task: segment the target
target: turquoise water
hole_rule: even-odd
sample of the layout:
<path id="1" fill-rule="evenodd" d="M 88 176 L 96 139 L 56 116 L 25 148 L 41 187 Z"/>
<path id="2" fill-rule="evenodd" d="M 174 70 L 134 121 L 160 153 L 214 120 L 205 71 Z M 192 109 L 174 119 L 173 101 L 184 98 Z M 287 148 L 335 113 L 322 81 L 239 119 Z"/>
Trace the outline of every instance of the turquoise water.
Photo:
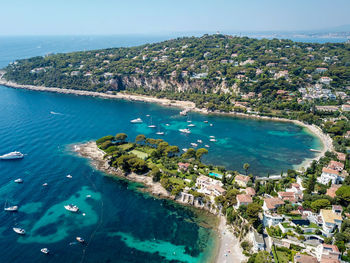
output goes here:
<path id="1" fill-rule="evenodd" d="M 211 172 L 208 174 L 217 178 L 222 179 L 223 175 Z"/>
<path id="2" fill-rule="evenodd" d="M 196 126 L 191 128 L 192 133 L 186 135 L 179 133 L 178 129 L 188 127 L 187 118 L 179 115 L 179 109 L 166 108 L 150 104 L 40 92 L 13 89 L 0 86 L 0 154 L 15 150 L 28 154 L 21 161 L 0 161 L 0 200 L 2 204 L 19 205 L 19 213 L 10 214 L 0 209 L 0 262 L 181 262 L 206 262 L 215 246 L 214 232 L 211 228 L 213 218 L 199 214 L 193 210 L 137 191 L 138 185 L 111 178 L 96 170 L 86 160 L 75 155 L 71 150 L 72 144 L 96 139 L 107 134 L 126 132 L 133 139 L 139 132 L 149 136 L 162 138 L 183 148 L 200 139 L 210 146 L 208 155 L 203 158 L 205 162 L 223 165 L 243 171 L 243 163 L 250 162 L 249 172 L 259 175 L 278 173 L 300 163 L 306 158 L 312 158 L 314 154 L 309 148 L 319 149 L 321 143 L 301 128 L 294 124 L 191 114 L 190 118 Z M 96 48 L 113 42 L 80 42 L 69 39 L 61 42 L 51 38 L 35 39 L 13 39 L 0 42 L 0 66 L 19 57 L 27 57 L 44 53 L 69 51 L 85 47 Z M 156 136 L 157 129 L 151 129 L 146 126 L 150 121 L 146 114 L 151 114 L 153 123 L 165 132 L 165 136 Z M 67 212 L 62 206 L 71 203 L 78 205 L 82 212 L 77 214 Z M 28 233 L 21 238 L 12 231 L 13 226 L 24 227 Z M 88 245 L 77 244 L 75 236 L 80 236 L 88 240 Z M 129 121 L 140 116 L 145 122 L 139 125 L 133 125 Z M 46 256 L 39 252 L 41 247 L 48 247 L 53 255 Z M 24 184 L 15 184 L 13 180 L 20 177 L 24 180 Z M 209 142 L 210 135 L 216 136 L 217 142 Z M 205 124 L 203 120 L 207 120 L 214 125 Z M 65 178 L 70 173 L 74 178 Z"/>

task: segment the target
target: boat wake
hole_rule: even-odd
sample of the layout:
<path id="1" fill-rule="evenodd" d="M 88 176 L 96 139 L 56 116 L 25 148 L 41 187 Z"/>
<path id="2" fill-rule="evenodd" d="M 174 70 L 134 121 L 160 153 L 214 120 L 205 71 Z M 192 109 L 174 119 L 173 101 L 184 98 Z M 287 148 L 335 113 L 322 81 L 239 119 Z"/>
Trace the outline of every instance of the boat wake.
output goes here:
<path id="1" fill-rule="evenodd" d="M 50 111 L 50 114 L 55 115 L 65 115 L 63 114 L 58 112 Z"/>

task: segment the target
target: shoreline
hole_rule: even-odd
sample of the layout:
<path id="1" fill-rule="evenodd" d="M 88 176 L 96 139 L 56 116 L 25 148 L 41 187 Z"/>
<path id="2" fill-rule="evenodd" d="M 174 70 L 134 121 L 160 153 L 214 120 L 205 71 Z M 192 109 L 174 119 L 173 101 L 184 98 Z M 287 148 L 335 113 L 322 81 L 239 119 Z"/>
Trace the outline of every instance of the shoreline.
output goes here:
<path id="1" fill-rule="evenodd" d="M 217 115 L 242 118 L 251 118 L 259 120 L 286 122 L 294 123 L 296 125 L 302 127 L 320 140 L 322 147 L 320 151 L 316 153 L 315 157 L 305 159 L 301 164 L 293 165 L 292 169 L 299 170 L 303 168 L 307 169 L 315 159 L 317 161 L 328 151 L 334 151 L 332 140 L 329 135 L 324 133 L 318 126 L 306 124 L 298 120 L 294 120 L 276 117 L 261 116 L 257 114 L 252 114 L 233 112 L 210 112 L 206 109 L 201 109 L 196 107 L 194 102 L 188 101 L 171 100 L 164 98 L 159 98 L 143 95 L 127 94 L 125 93 L 109 94 L 98 92 L 60 88 L 29 85 L 23 85 L 5 80 L 0 75 L 0 85 L 12 88 L 24 89 L 36 91 L 60 93 L 63 94 L 70 94 L 82 96 L 87 96 L 98 97 L 108 99 L 119 99 L 142 102 L 155 103 L 165 106 L 175 107 L 188 110 L 190 111 L 208 115 Z"/>
<path id="2" fill-rule="evenodd" d="M 211 213 L 211 211 L 195 205 L 190 205 L 175 199 L 163 188 L 159 182 L 153 182 L 152 178 L 147 176 L 131 173 L 126 176 L 121 172 L 114 168 L 109 166 L 107 161 L 103 158 L 105 154 L 102 150 L 99 149 L 94 141 L 92 141 L 82 144 L 74 145 L 73 150 L 81 156 L 88 159 L 93 166 L 98 170 L 103 172 L 108 175 L 127 180 L 143 184 L 146 188 L 141 191 L 147 192 L 155 196 L 160 198 L 172 200 L 182 205 L 189 206 L 207 211 L 207 212 Z M 231 262 L 242 262 L 241 259 L 245 259 L 241 249 L 239 241 L 230 230 L 230 228 L 226 223 L 224 216 L 212 213 L 214 216 L 219 217 L 219 223 L 216 227 L 217 239 L 217 248 L 214 250 L 216 254 L 211 257 L 215 259 L 215 263 Z M 230 249 L 230 253 L 226 252 Z M 239 261 L 234 260 L 239 259 Z"/>

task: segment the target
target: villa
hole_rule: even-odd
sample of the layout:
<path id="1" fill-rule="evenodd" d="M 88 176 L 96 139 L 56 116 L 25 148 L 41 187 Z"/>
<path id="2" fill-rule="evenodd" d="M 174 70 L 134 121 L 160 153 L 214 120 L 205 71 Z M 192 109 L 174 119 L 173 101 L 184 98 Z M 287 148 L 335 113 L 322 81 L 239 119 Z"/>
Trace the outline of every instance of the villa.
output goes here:
<path id="1" fill-rule="evenodd" d="M 327 237 L 331 236 L 336 227 L 340 228 L 340 227 L 342 223 L 342 219 L 341 215 L 332 210 L 321 209 L 320 214 L 320 215 L 322 222 L 322 230 L 323 235 Z"/>
<path id="2" fill-rule="evenodd" d="M 237 202 L 236 206 L 237 208 L 241 206 L 242 205 L 247 205 L 253 203 L 252 197 L 250 195 L 246 194 L 238 194 L 236 197 Z"/>
<path id="3" fill-rule="evenodd" d="M 336 245 L 320 244 L 316 249 L 316 253 L 317 259 L 321 262 L 326 262 L 329 260 L 336 260 L 334 262 L 341 262 L 339 261 L 340 253 L 338 248 Z M 329 261 L 328 262 L 333 262 L 332 261 Z"/>
<path id="4" fill-rule="evenodd" d="M 278 207 L 284 205 L 284 201 L 278 198 L 265 198 L 264 201 L 263 207 L 262 207 L 264 211 L 273 211 L 277 210 Z"/>
<path id="5" fill-rule="evenodd" d="M 325 167 L 322 170 L 322 172 L 321 177 L 317 178 L 317 181 L 322 184 L 326 185 L 330 182 L 332 182 L 332 184 L 337 184 L 342 181 L 342 177 L 340 177 L 339 171 L 335 170 Z"/>
<path id="6" fill-rule="evenodd" d="M 190 165 L 189 163 L 183 163 L 179 162 L 178 165 L 178 171 L 181 172 L 181 171 L 186 172 L 188 169 Z"/>
<path id="7" fill-rule="evenodd" d="M 335 152 L 339 161 L 341 161 L 345 162 L 346 160 L 346 154 L 338 152 Z"/>
<path id="8" fill-rule="evenodd" d="M 256 193 L 255 189 L 251 187 L 246 187 L 248 188 L 244 189 L 244 191 L 247 195 L 254 196 L 256 195 Z"/>
<path id="9" fill-rule="evenodd" d="M 331 78 L 327 77 L 321 77 L 319 80 L 319 82 L 326 85 L 330 85 L 330 84 L 332 80 Z"/>
<path id="10" fill-rule="evenodd" d="M 247 183 L 250 181 L 250 177 L 242 175 L 237 175 L 235 178 L 235 182 L 241 187 L 247 187 Z"/>
<path id="11" fill-rule="evenodd" d="M 288 201 L 293 204 L 296 203 L 297 203 L 298 199 L 294 192 L 278 192 L 278 197 L 284 201 Z"/>
<path id="12" fill-rule="evenodd" d="M 350 111 L 350 105 L 348 105 L 344 104 L 343 106 L 342 104 L 342 110 L 345 111 Z"/>
<path id="13" fill-rule="evenodd" d="M 265 227 L 269 227 L 278 225 L 278 224 L 283 222 L 284 221 L 284 217 L 285 216 L 274 213 L 273 213 L 266 211 L 264 211 L 263 216 L 263 224 Z"/>
<path id="14" fill-rule="evenodd" d="M 294 263 L 318 263 L 317 259 L 316 258 L 311 256 L 298 253 L 294 256 Z"/>
<path id="15" fill-rule="evenodd" d="M 253 237 L 253 248 L 255 252 L 258 252 L 262 250 L 265 250 L 265 245 L 264 241 L 263 236 L 255 231 L 252 233 L 254 234 Z"/>
<path id="16" fill-rule="evenodd" d="M 198 191 L 199 192 L 207 195 L 214 196 L 218 196 L 222 195 L 227 191 L 221 187 L 223 186 L 223 185 L 221 181 L 213 179 L 203 175 L 201 175 L 197 178 L 196 182 L 196 186 L 200 188 Z"/>
<path id="17" fill-rule="evenodd" d="M 333 160 L 328 164 L 328 168 L 339 171 L 340 173 L 344 168 L 344 164 L 340 162 L 334 161 Z"/>

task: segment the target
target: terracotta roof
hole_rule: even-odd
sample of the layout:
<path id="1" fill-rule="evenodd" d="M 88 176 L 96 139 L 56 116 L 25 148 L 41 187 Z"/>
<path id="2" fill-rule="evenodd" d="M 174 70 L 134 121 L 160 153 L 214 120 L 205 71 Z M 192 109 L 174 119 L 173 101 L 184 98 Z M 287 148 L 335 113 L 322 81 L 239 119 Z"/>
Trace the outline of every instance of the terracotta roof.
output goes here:
<path id="1" fill-rule="evenodd" d="M 236 197 L 237 201 L 239 201 L 241 203 L 252 203 L 253 201 L 251 196 L 247 194 L 238 194 Z"/>
<path id="2" fill-rule="evenodd" d="M 327 195 L 333 198 L 336 196 L 336 192 L 340 187 L 342 185 L 333 185 L 328 189 L 327 190 L 326 196 Z"/>
<path id="3" fill-rule="evenodd" d="M 268 198 L 264 199 L 264 200 L 266 204 L 266 207 L 269 209 L 275 209 L 277 206 L 285 204 L 284 203 L 284 201 L 278 198 Z"/>
<path id="4" fill-rule="evenodd" d="M 338 252 L 339 254 L 339 250 L 337 246 L 336 245 L 324 244 L 323 245 L 323 249 L 327 249 L 327 250 L 331 249 L 333 253 L 334 252 Z"/>
<path id="5" fill-rule="evenodd" d="M 282 197 L 282 198 L 286 197 L 287 198 L 294 198 L 295 196 L 296 195 L 292 192 L 278 192 L 278 195 Z"/>
<path id="6" fill-rule="evenodd" d="M 337 259 L 323 258 L 322 258 L 320 262 L 321 263 L 339 263 L 341 262 Z"/>
<path id="7" fill-rule="evenodd" d="M 248 181 L 249 183 L 250 177 L 242 175 L 238 175 L 235 177 L 235 181 L 239 181 L 237 180 L 242 181 L 247 183 Z"/>
<path id="8" fill-rule="evenodd" d="M 346 154 L 338 152 L 336 152 L 337 156 L 337 158 L 341 161 L 346 161 Z"/>
<path id="9" fill-rule="evenodd" d="M 314 257 L 308 255 L 300 254 L 299 253 L 295 255 L 294 260 L 295 263 L 318 263 L 317 259 Z"/>
<path id="10" fill-rule="evenodd" d="M 292 183 L 291 185 L 294 187 L 299 189 L 300 187 L 301 186 L 297 183 Z"/>
<path id="11" fill-rule="evenodd" d="M 325 167 L 322 169 L 322 172 L 326 173 L 339 175 L 339 172 L 335 170 Z"/>
<path id="12" fill-rule="evenodd" d="M 223 194 L 227 191 L 218 185 L 213 185 L 213 188 L 219 192 L 221 194 Z"/>
<path id="13" fill-rule="evenodd" d="M 332 210 L 343 210 L 342 206 L 338 205 L 332 205 Z"/>
<path id="14" fill-rule="evenodd" d="M 251 187 L 247 187 L 244 191 L 245 191 L 245 193 L 249 195 L 254 196 L 256 195 L 255 189 Z"/>
<path id="15" fill-rule="evenodd" d="M 333 160 L 331 161 L 330 162 L 328 166 L 328 168 L 334 169 L 337 168 L 344 169 L 344 164 L 340 162 L 334 161 Z"/>
<path id="16" fill-rule="evenodd" d="M 191 165 L 188 163 L 183 163 L 179 162 L 178 165 L 180 167 L 185 167 L 187 168 Z"/>

